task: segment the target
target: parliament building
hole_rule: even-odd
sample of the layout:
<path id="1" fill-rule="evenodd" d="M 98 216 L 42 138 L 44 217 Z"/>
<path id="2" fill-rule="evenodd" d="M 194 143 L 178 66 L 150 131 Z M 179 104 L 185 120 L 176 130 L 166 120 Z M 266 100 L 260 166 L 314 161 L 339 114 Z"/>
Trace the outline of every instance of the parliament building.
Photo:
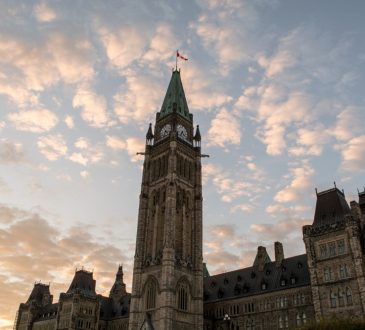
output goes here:
<path id="1" fill-rule="evenodd" d="M 54 302 L 48 285 L 40 283 L 35 284 L 26 302 L 20 304 L 14 324 L 14 330 L 59 330 L 63 329 L 122 330 L 154 329 L 159 330 L 185 330 L 242 329 L 246 330 L 295 329 L 307 323 L 322 319 L 337 318 L 350 318 L 365 319 L 365 191 L 358 194 L 358 201 L 347 203 L 344 193 L 336 187 L 316 193 L 316 205 L 312 224 L 302 227 L 306 254 L 285 258 L 283 245 L 279 242 L 274 242 L 275 260 L 271 260 L 264 246 L 259 246 L 252 266 L 212 276 L 203 262 L 202 239 L 202 207 L 201 140 L 199 126 L 193 127 L 193 116 L 189 111 L 179 71 L 174 70 L 161 109 L 157 114 L 154 126 L 150 125 L 147 132 L 139 206 L 133 274 L 132 292 L 128 294 L 123 278 L 123 268 L 119 267 L 109 296 L 100 295 L 95 290 L 95 280 L 92 273 L 82 269 L 76 271 L 67 292 L 60 294 L 58 302 Z"/>

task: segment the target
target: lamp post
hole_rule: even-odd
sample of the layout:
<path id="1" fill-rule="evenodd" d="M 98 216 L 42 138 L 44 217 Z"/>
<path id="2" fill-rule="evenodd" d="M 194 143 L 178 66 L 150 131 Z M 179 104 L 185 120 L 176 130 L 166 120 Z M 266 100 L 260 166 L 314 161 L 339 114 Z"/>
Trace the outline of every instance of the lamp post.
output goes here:
<path id="1" fill-rule="evenodd" d="M 223 321 L 226 329 L 229 330 L 230 320 L 230 316 L 226 313 L 224 316 Z"/>

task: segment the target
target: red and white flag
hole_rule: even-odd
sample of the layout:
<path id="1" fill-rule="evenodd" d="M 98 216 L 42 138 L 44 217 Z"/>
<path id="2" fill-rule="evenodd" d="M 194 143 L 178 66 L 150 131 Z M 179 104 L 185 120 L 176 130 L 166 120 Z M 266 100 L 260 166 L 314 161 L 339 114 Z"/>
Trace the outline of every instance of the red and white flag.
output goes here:
<path id="1" fill-rule="evenodd" d="M 186 61 L 189 59 L 185 57 L 180 54 L 178 50 L 176 54 L 177 58 L 180 58 Z"/>

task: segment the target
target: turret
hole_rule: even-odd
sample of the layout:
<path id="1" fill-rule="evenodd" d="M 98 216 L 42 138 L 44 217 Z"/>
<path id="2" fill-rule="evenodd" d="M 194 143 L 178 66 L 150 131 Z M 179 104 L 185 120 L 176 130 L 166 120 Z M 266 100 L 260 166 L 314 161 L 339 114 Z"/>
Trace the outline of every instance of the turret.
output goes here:
<path id="1" fill-rule="evenodd" d="M 200 135 L 199 125 L 197 125 L 196 132 L 194 138 L 196 148 L 197 147 L 201 147 L 201 133 Z"/>
<path id="2" fill-rule="evenodd" d="M 52 303 L 53 299 L 53 297 L 50 293 L 49 285 L 44 284 L 40 283 L 35 283 L 31 293 L 28 299 L 26 304 L 35 304 L 39 306 L 44 306 Z"/>
<path id="3" fill-rule="evenodd" d="M 146 136 L 146 143 L 147 145 L 151 145 L 153 144 L 153 140 L 154 136 L 152 130 L 152 123 L 150 123 L 149 126 Z"/>
<path id="4" fill-rule="evenodd" d="M 266 263 L 271 262 L 270 258 L 266 250 L 266 247 L 260 246 L 258 248 L 256 257 L 254 261 L 254 266 L 258 266 L 259 271 L 263 271 Z"/>
<path id="5" fill-rule="evenodd" d="M 109 297 L 114 299 L 117 300 L 118 300 L 127 294 L 126 287 L 126 285 L 123 280 L 123 267 L 124 266 L 120 265 L 117 272 L 115 281 L 110 292 Z"/>
<path id="6" fill-rule="evenodd" d="M 89 296 L 96 296 L 95 288 L 96 282 L 93 278 L 93 273 L 87 271 L 83 269 L 79 270 L 76 270 L 74 277 L 70 286 L 67 292 L 68 294 L 73 293 L 81 293 L 85 294 Z"/>

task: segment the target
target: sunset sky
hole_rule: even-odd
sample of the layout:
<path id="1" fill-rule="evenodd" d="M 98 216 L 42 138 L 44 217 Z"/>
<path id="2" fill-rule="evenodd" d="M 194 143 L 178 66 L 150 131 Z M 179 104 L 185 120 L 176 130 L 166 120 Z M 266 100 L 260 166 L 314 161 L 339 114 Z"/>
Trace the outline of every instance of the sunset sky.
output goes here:
<path id="1" fill-rule="evenodd" d="M 364 187 L 365 139 L 365 38 L 365 1 L 226 0 L 153 1 L 95 0 L 34 1 L 1 0 L 0 8 L 0 330 L 11 329 L 19 303 L 26 301 L 35 281 L 50 282 L 55 302 L 71 281 L 76 267 L 94 270 L 98 293 L 108 295 L 119 263 L 124 265 L 125 279 L 130 290 L 133 263 L 142 160 L 136 153 L 144 150 L 144 137 L 149 124 L 160 109 L 171 75 L 177 49 L 190 60 L 179 65 L 189 107 L 202 133 L 202 152 L 211 156 L 203 159 L 204 233 L 204 259 L 211 274 L 251 265 L 258 245 L 266 245 L 272 258 L 274 240 L 283 242 L 285 255 L 290 256 L 304 252 L 300 227 L 312 221 L 315 202 L 315 188 L 322 190 L 332 187 L 334 180 L 349 200 L 357 199 L 357 189 Z"/>

